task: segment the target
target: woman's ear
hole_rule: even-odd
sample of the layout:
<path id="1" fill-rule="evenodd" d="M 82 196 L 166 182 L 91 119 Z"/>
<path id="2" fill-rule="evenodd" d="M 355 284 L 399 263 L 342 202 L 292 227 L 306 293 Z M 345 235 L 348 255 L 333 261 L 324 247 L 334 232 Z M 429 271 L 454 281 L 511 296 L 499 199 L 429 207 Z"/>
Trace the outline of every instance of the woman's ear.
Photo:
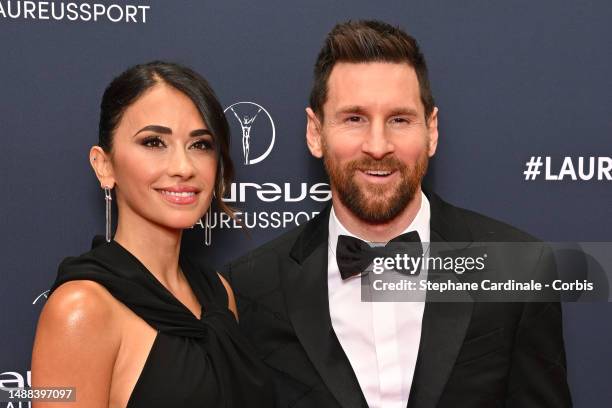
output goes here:
<path id="1" fill-rule="evenodd" d="M 95 145 L 90 149 L 89 158 L 90 163 L 99 181 L 102 188 L 107 187 L 112 189 L 115 184 L 114 174 L 112 164 L 110 160 L 110 156 L 99 146 Z"/>

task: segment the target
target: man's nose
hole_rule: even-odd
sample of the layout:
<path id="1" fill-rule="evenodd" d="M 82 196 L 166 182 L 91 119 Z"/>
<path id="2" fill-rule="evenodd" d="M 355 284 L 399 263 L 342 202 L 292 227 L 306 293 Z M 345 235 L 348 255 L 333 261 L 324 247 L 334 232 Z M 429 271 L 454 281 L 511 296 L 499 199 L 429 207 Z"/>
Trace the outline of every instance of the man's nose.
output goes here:
<path id="1" fill-rule="evenodd" d="M 384 121 L 373 121 L 362 145 L 362 151 L 367 154 L 376 159 L 381 159 L 387 155 L 394 152 L 394 145 L 390 139 Z"/>

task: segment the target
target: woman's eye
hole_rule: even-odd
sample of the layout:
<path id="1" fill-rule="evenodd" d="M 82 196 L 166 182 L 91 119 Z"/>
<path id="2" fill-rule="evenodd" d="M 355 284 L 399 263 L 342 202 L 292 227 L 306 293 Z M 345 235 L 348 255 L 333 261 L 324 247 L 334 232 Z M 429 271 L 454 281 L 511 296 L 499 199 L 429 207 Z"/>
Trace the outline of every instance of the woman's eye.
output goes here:
<path id="1" fill-rule="evenodd" d="M 211 142 L 207 140 L 201 140 L 192 144 L 191 147 L 200 150 L 209 150 L 213 148 L 213 146 Z"/>
<path id="2" fill-rule="evenodd" d="M 148 147 L 152 148 L 156 148 L 165 147 L 165 145 L 161 138 L 157 136 L 151 136 L 153 137 L 148 137 L 142 140 L 142 145 Z"/>

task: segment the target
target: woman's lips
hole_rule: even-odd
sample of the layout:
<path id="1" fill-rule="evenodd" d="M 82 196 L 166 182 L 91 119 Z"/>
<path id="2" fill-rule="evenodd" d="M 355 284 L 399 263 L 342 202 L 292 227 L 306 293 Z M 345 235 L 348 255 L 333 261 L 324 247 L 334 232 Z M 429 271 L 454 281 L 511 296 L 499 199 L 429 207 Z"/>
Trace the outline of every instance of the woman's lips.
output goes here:
<path id="1" fill-rule="evenodd" d="M 197 196 L 197 191 L 181 191 L 165 190 L 161 190 L 157 190 L 165 200 L 171 203 L 176 204 L 184 205 L 191 204 L 196 202 Z"/>

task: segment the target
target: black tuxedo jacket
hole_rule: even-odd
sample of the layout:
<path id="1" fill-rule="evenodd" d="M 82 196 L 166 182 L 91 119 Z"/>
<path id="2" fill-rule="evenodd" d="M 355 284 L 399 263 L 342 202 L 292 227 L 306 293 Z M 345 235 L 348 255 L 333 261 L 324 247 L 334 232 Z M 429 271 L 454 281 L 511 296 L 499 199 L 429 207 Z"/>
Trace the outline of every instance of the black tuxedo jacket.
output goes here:
<path id="1" fill-rule="evenodd" d="M 354 372 L 333 330 L 330 317 L 327 285 L 328 227 L 329 207 L 314 219 L 238 259 L 226 267 L 225 274 L 233 288 L 237 299 L 241 328 L 275 376 L 279 407 L 352 408 L 367 406 Z M 407 408 L 460 407 L 570 407 L 571 401 L 567 381 L 560 306 L 558 302 L 516 303 L 433 302 L 426 303 L 416 367 Z M 452 206 L 433 194 L 427 193 L 431 208 L 431 241 L 464 242 L 512 242 L 535 241 L 532 237 L 512 227 L 473 212 Z M 525 261 L 533 272 L 542 269 L 551 260 L 543 250 Z"/>

